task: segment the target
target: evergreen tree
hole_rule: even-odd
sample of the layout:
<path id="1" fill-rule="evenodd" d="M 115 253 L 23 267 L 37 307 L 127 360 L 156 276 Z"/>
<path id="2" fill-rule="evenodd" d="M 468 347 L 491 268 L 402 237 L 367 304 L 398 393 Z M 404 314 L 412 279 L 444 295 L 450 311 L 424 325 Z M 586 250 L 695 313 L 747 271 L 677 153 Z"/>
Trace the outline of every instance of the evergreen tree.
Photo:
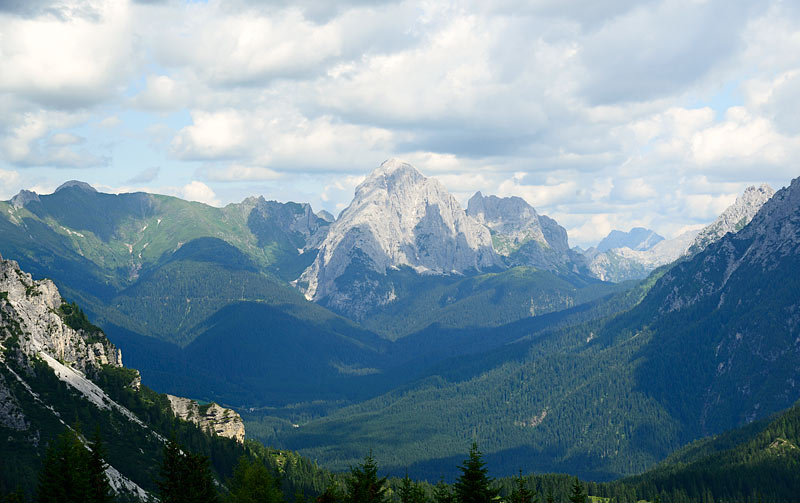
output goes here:
<path id="1" fill-rule="evenodd" d="M 39 476 L 39 484 L 37 494 L 37 501 L 41 503 L 83 503 L 90 500 L 90 492 L 88 472 L 88 454 L 77 433 L 69 429 L 58 437 L 48 448 L 45 460 Z"/>
<path id="2" fill-rule="evenodd" d="M 215 487 L 210 465 L 210 460 L 208 456 L 190 453 L 185 456 L 184 463 L 187 485 L 186 489 L 188 502 L 197 503 L 219 503 L 219 497 Z"/>
<path id="3" fill-rule="evenodd" d="M 577 477 L 575 477 L 571 493 L 568 500 L 572 503 L 586 503 L 587 497 L 583 485 Z"/>
<path id="4" fill-rule="evenodd" d="M 455 503 L 455 497 L 450 486 L 445 483 L 443 477 L 437 484 L 434 489 L 433 494 L 433 503 Z"/>
<path id="5" fill-rule="evenodd" d="M 183 491 L 186 484 L 183 458 L 184 456 L 179 445 L 175 439 L 171 438 L 164 447 L 163 457 L 159 472 L 159 477 L 156 483 L 160 503 L 182 503 L 185 501 Z"/>
<path id="6" fill-rule="evenodd" d="M 324 492 L 315 499 L 315 503 L 342 503 L 345 499 L 337 483 L 333 480 L 331 480 Z"/>
<path id="7" fill-rule="evenodd" d="M 164 449 L 164 454 L 157 482 L 159 499 L 161 503 L 218 503 L 219 499 L 215 488 L 208 457 L 196 454 L 185 454 L 176 440 L 170 439 Z"/>
<path id="8" fill-rule="evenodd" d="M 96 428 L 90 446 L 87 465 L 88 469 L 89 503 L 111 503 L 114 499 L 114 494 L 108 478 L 105 471 L 108 465 L 104 461 L 106 454 L 105 448 L 101 440 L 99 428 Z"/>
<path id="9" fill-rule="evenodd" d="M 546 497 L 545 499 L 546 503 L 555 503 L 555 500 L 553 492 L 552 486 L 549 486 L 547 490 Z"/>
<path id="10" fill-rule="evenodd" d="M 455 491 L 455 498 L 458 503 L 487 503 L 492 501 L 499 496 L 499 491 L 492 487 L 494 479 L 488 476 L 488 470 L 485 466 L 485 462 L 481 458 L 482 455 L 478 449 L 477 443 L 473 442 L 467 459 L 459 467 L 462 473 L 454 485 Z"/>
<path id="11" fill-rule="evenodd" d="M 362 465 L 351 467 L 351 472 L 346 482 L 348 493 L 345 499 L 346 503 L 383 503 L 388 502 L 386 491 L 386 477 L 378 479 L 377 472 L 377 465 L 371 453 L 366 456 Z"/>
<path id="12" fill-rule="evenodd" d="M 264 464 L 258 461 L 251 462 L 244 455 L 240 459 L 229 484 L 230 490 L 228 501 L 232 503 L 283 503 L 284 499 L 278 478 L 272 475 Z"/>
<path id="13" fill-rule="evenodd" d="M 533 492 L 528 489 L 520 471 L 519 476 L 514 478 L 514 488 L 509 496 L 508 503 L 538 503 L 538 498 L 535 498 Z"/>
<path id="14" fill-rule="evenodd" d="M 406 472 L 406 476 L 402 479 L 400 488 L 398 490 L 398 495 L 400 498 L 401 503 L 426 503 L 427 499 L 423 489 L 417 485 L 413 483 Z"/>

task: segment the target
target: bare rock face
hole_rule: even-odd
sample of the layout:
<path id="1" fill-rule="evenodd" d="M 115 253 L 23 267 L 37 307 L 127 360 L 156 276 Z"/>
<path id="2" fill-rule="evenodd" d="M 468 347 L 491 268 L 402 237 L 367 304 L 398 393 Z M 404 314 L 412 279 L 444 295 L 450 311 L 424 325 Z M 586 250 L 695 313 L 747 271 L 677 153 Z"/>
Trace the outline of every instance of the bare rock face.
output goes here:
<path id="1" fill-rule="evenodd" d="M 63 363 L 84 373 L 105 364 L 122 366 L 121 352 L 101 333 L 93 336 L 82 330 L 76 330 L 68 326 L 58 313 L 63 302 L 55 285 L 49 280 L 34 281 L 30 275 L 21 271 L 16 261 L 0 260 L 0 340 L 16 335 L 21 349 L 28 355 L 35 355 L 42 352 Z"/>
<path id="2" fill-rule="evenodd" d="M 382 291 L 381 278 L 390 269 L 406 266 L 421 274 L 448 274 L 488 268 L 501 263 L 493 248 L 489 230 L 468 216 L 455 199 L 437 180 L 426 178 L 413 165 L 391 158 L 370 174 L 356 189 L 354 199 L 330 228 L 312 265 L 303 272 L 297 283 L 309 299 L 326 301 L 328 305 L 357 315 L 372 306 L 391 302 L 394 297 L 391 288 Z M 347 273 L 347 279 L 340 279 Z"/>
<path id="3" fill-rule="evenodd" d="M 686 255 L 694 255 L 705 249 L 709 244 L 717 241 L 730 232 L 736 233 L 747 225 L 761 208 L 776 192 L 768 185 L 764 184 L 759 187 L 750 186 L 736 199 L 735 203 L 726 209 L 714 222 L 703 229 L 697 236 L 687 251 Z"/>
<path id="4" fill-rule="evenodd" d="M 196 401 L 186 398 L 166 395 L 169 400 L 172 410 L 176 417 L 197 424 L 201 429 L 220 436 L 234 439 L 241 444 L 245 440 L 245 429 L 240 415 L 236 412 L 213 403 L 201 407 Z"/>
<path id="5" fill-rule="evenodd" d="M 482 192 L 477 192 L 468 202 L 467 214 L 490 230 L 495 251 L 504 258 L 506 265 L 510 266 L 525 265 L 553 271 L 557 270 L 574 272 L 585 267 L 586 261 L 581 255 L 569 249 L 567 231 L 554 220 L 544 215 L 539 215 L 534 208 L 523 199 L 518 197 L 483 196 Z"/>

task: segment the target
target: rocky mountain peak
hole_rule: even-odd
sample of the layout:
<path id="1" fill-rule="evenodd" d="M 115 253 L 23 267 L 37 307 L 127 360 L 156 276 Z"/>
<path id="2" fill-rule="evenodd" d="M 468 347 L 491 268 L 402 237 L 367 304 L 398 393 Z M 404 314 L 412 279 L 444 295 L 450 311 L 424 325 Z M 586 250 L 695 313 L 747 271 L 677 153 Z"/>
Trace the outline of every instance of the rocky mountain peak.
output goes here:
<path id="1" fill-rule="evenodd" d="M 468 200 L 467 214 L 481 224 L 487 226 L 495 237 L 494 242 L 496 251 L 506 257 L 527 241 L 534 240 L 545 245 L 549 245 L 543 231 L 539 216 L 533 207 L 528 204 L 524 199 L 514 196 L 510 197 L 484 196 L 481 192 L 477 192 Z"/>
<path id="2" fill-rule="evenodd" d="M 522 198 L 514 196 L 510 197 L 485 196 L 478 191 L 468 202 L 467 214 L 478 222 L 490 229 L 495 251 L 502 256 L 508 265 L 525 265 L 550 270 L 574 271 L 583 269 L 586 261 L 581 255 L 569 249 L 567 231 L 554 220 L 539 213 Z"/>
<path id="3" fill-rule="evenodd" d="M 703 229 L 697 236 L 687 251 L 687 255 L 695 255 L 704 249 L 711 243 L 717 241 L 729 232 L 737 232 L 746 226 L 761 208 L 776 192 L 766 183 L 758 187 L 752 186 L 748 187 L 714 222 Z"/>
<path id="4" fill-rule="evenodd" d="M 35 192 L 22 189 L 19 193 L 12 197 L 10 203 L 15 209 L 19 209 L 34 201 L 40 201 L 38 194 Z"/>
<path id="5" fill-rule="evenodd" d="M 364 273 L 385 275 L 388 270 L 406 266 L 420 273 L 435 274 L 462 273 L 469 270 L 479 270 L 499 264 L 498 258 L 493 249 L 489 230 L 468 216 L 453 196 L 435 179 L 427 178 L 410 164 L 397 159 L 389 159 L 376 169 L 356 188 L 354 199 L 331 226 L 314 262 L 301 276 L 298 283 L 309 298 L 317 300 L 326 299 L 329 305 L 352 313 L 368 308 L 367 304 L 380 304 L 390 302 L 394 297 L 391 289 L 371 297 L 370 288 L 348 293 L 338 280 L 350 268 L 348 276 L 360 284 L 364 279 L 354 279 Z M 378 290 L 386 285 L 377 286 L 378 280 L 372 280 Z"/>
<path id="6" fill-rule="evenodd" d="M 426 179 L 414 166 L 407 162 L 397 158 L 391 158 L 386 160 L 377 168 L 371 172 L 362 184 L 379 183 L 383 180 L 395 183 L 406 181 L 408 183 L 414 183 Z M 359 192 L 357 187 L 356 192 Z"/>

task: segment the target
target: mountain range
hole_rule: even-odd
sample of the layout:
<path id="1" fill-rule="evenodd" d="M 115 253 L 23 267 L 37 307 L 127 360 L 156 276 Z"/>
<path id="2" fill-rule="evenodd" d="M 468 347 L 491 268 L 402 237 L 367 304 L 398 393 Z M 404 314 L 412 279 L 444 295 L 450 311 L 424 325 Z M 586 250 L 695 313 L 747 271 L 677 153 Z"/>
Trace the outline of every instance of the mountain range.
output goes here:
<path id="1" fill-rule="evenodd" d="M 464 209 L 444 187 L 409 164 L 391 158 L 370 174 L 356 189 L 353 201 L 336 220 L 301 203 L 280 203 L 252 197 L 220 209 L 155 194 L 103 194 L 81 182 L 68 182 L 48 196 L 25 191 L 0 205 L 0 252 L 37 278 L 51 278 L 64 297 L 79 304 L 140 373 L 143 382 L 161 392 L 218 402 L 242 413 L 249 436 L 308 455 L 331 468 L 346 469 L 370 450 L 387 470 L 434 478 L 451 473 L 471 440 L 477 440 L 500 475 L 519 470 L 567 471 L 600 481 L 643 471 L 690 441 L 756 420 L 790 406 L 799 396 L 793 384 L 798 370 L 796 303 L 798 180 L 775 194 L 767 187 L 749 189 L 713 224 L 698 234 L 667 240 L 644 228 L 610 236 L 600 248 L 584 253 L 570 248 L 566 230 L 521 199 L 474 194 Z"/>

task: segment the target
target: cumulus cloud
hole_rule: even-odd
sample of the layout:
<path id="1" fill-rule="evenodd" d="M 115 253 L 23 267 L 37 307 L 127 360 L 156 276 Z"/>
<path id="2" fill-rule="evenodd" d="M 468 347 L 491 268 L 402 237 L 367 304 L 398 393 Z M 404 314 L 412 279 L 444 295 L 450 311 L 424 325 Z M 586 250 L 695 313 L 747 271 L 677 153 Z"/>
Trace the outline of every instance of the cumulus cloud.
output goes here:
<path id="1" fill-rule="evenodd" d="M 21 178 L 18 172 L 13 170 L 4 170 L 0 169 L 0 200 L 9 200 L 14 194 L 18 192 L 19 183 Z"/>
<path id="2" fill-rule="evenodd" d="M 129 17 L 126 3 L 107 0 L 95 0 L 87 2 L 37 2 L 29 11 L 32 17 L 23 19 L 0 16 L 0 52 L 3 56 L 3 70 L 0 74 L 0 93 L 9 93 L 42 106 L 64 109 L 81 108 L 102 102 L 120 91 L 130 73 L 134 55 L 133 41 L 130 35 Z"/>
<path id="3" fill-rule="evenodd" d="M 14 0 L 0 3 L 0 47 L 5 71 L 0 72 L 0 169 L 12 172 L 57 166 L 67 170 L 106 165 L 117 152 L 134 152 L 165 168 L 142 170 L 141 163 L 107 185 L 147 184 L 157 177 L 169 193 L 217 204 L 242 199 L 256 186 L 288 199 L 312 198 L 334 212 L 348 203 L 357 180 L 387 157 L 402 156 L 441 181 L 463 202 L 475 191 L 522 197 L 569 228 L 572 243 L 587 245 L 613 228 L 647 225 L 666 235 L 709 219 L 746 185 L 766 181 L 778 187 L 796 174 L 792 162 L 800 153 L 800 85 L 800 11 L 795 2 L 732 0 L 495 1 L 428 2 L 419 0 L 326 2 L 319 0 L 221 1 Z"/>
<path id="4" fill-rule="evenodd" d="M 199 202 L 213 206 L 220 206 L 221 204 L 213 190 L 207 185 L 199 181 L 193 180 L 182 188 L 180 192 L 182 197 L 187 200 Z"/>

